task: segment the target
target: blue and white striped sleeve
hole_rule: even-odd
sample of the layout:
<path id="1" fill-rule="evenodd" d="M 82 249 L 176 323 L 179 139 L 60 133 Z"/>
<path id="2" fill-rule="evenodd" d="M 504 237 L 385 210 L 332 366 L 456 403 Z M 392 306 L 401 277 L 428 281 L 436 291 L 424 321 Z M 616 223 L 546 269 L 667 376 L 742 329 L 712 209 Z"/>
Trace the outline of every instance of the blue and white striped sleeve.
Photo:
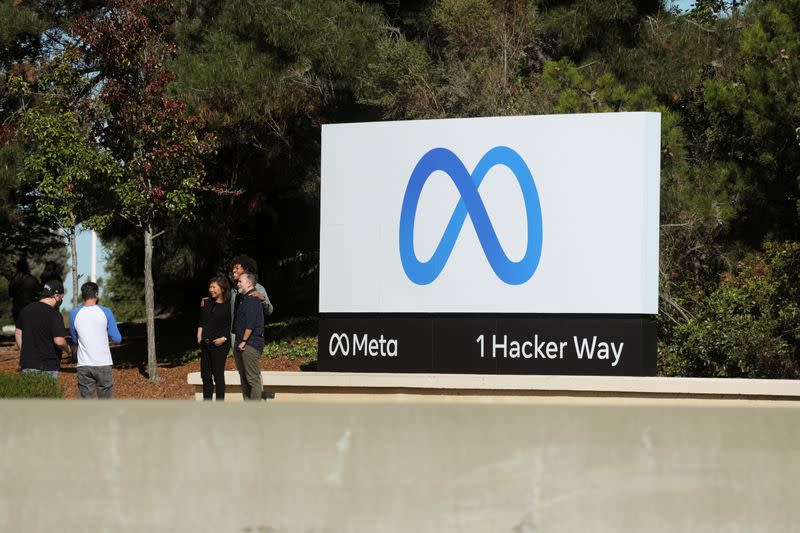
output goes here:
<path id="1" fill-rule="evenodd" d="M 72 309 L 70 313 L 69 322 L 69 326 L 71 338 L 73 344 L 78 344 L 78 336 L 77 332 L 75 328 L 75 319 L 78 312 L 83 306 L 79 306 Z"/>
<path id="2" fill-rule="evenodd" d="M 122 337 L 112 312 L 109 308 L 102 306 L 101 307 L 107 319 L 107 330 L 109 338 L 115 343 L 118 344 L 122 342 Z"/>

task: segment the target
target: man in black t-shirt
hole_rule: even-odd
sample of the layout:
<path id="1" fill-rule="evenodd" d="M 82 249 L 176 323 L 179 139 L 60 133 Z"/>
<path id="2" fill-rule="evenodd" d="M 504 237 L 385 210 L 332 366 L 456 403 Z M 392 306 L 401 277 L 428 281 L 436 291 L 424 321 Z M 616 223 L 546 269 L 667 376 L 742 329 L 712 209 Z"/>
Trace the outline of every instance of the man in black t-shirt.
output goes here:
<path id="1" fill-rule="evenodd" d="M 38 292 L 39 301 L 28 304 L 20 313 L 16 324 L 15 337 L 17 345 L 20 350 L 20 369 L 24 372 L 30 372 L 34 371 L 45 372 L 57 378 L 60 365 L 61 353 L 71 354 L 71 348 L 65 339 L 66 333 L 63 318 L 57 308 L 63 298 L 64 289 L 62 283 L 58 280 L 52 280 L 45 284 L 42 290 Z"/>

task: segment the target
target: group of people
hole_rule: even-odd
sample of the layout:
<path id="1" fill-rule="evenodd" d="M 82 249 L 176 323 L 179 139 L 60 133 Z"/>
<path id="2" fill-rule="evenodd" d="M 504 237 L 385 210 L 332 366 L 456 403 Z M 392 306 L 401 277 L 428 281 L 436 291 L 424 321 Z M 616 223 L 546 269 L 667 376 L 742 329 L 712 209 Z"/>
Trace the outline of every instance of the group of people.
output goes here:
<path id="1" fill-rule="evenodd" d="M 83 304 L 71 310 L 69 325 L 72 345 L 66 341 L 66 331 L 59 308 L 63 300 L 64 290 L 62 282 L 56 278 L 45 282 L 35 293 L 37 300 L 27 304 L 15 315 L 15 339 L 20 352 L 20 368 L 22 372 L 44 372 L 57 379 L 60 367 L 62 354 L 72 355 L 74 344 L 77 355 L 77 379 L 80 398 L 98 397 L 105 399 L 113 397 L 112 359 L 108 339 L 119 344 L 122 339 L 112 312 L 106 307 L 99 305 L 99 286 L 93 282 L 84 283 L 81 287 Z"/>
<path id="2" fill-rule="evenodd" d="M 72 356 L 73 348 L 77 355 L 77 379 L 80 398 L 113 399 L 113 364 L 109 341 L 118 344 L 123 340 L 110 308 L 99 305 L 99 286 L 91 281 L 80 286 L 83 304 L 71 310 L 69 324 L 72 344 L 66 341 L 66 330 L 59 310 L 64 294 L 64 287 L 57 275 L 39 283 L 30 275 L 26 262 L 18 265 L 18 273 L 24 270 L 16 286 L 12 285 L 13 312 L 15 323 L 15 339 L 20 352 L 20 368 L 22 372 L 44 372 L 57 379 L 62 355 Z M 272 314 L 273 307 L 263 286 L 258 283 L 256 262 L 244 254 L 231 260 L 231 276 L 237 290 L 232 294 L 231 285 L 225 276 L 215 276 L 209 283 L 209 296 L 201 300 L 200 318 L 197 330 L 197 342 L 200 347 L 204 399 L 225 400 L 225 362 L 232 346 L 236 366 L 240 376 L 243 397 L 248 400 L 261 400 L 263 386 L 261 378 L 260 357 L 265 345 L 264 332 L 265 316 Z M 26 297 L 29 292 L 31 302 L 17 301 Z"/>
<path id="3" fill-rule="evenodd" d="M 245 255 L 240 255 L 231 260 L 231 276 L 237 290 L 232 293 L 230 284 L 223 275 L 211 279 L 208 286 L 209 296 L 201 300 L 201 312 L 197 332 L 197 341 L 201 348 L 201 375 L 203 386 L 203 399 L 210 400 L 216 395 L 216 400 L 225 400 L 225 382 L 224 371 L 226 359 L 232 346 L 236 367 L 239 372 L 243 398 L 247 400 L 260 400 L 263 387 L 260 366 L 260 357 L 265 345 L 264 332 L 265 317 L 273 313 L 273 307 L 264 287 L 258 283 L 256 261 Z"/>

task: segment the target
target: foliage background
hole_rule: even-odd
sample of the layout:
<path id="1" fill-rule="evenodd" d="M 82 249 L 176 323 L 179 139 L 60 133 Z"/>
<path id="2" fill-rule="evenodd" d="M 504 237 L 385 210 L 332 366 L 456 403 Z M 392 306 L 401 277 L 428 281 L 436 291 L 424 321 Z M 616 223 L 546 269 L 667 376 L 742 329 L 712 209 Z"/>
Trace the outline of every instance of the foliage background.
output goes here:
<path id="1" fill-rule="evenodd" d="M 154 260 L 157 306 L 163 311 L 194 310 L 210 276 L 225 271 L 232 255 L 245 252 L 259 261 L 261 278 L 276 306 L 277 318 L 316 314 L 318 249 L 320 125 L 332 122 L 578 112 L 657 111 L 662 113 L 659 369 L 663 374 L 798 378 L 797 291 L 800 231 L 800 0 L 698 1 L 685 13 L 656 0 L 407 0 L 178 0 L 166 12 L 177 53 L 168 66 L 176 74 L 167 91 L 183 101 L 216 140 L 216 153 L 206 164 L 207 184 L 245 192 L 240 196 L 222 196 L 209 189 L 194 208 L 194 221 L 172 224 L 159 241 Z M 7 258 L 35 246 L 25 239 L 38 220 L 17 177 L 27 148 L 14 133 L 19 103 L 6 88 L 13 74 L 31 83 L 40 76 L 41 63 L 63 47 L 75 16 L 96 13 L 106 2 L 73 0 L 68 2 L 2 0 L 0 10 L 0 124 L 0 245 Z M 102 236 L 114 248 L 108 287 L 115 307 L 127 319 L 141 313 L 142 246 L 121 221 L 110 221 Z"/>

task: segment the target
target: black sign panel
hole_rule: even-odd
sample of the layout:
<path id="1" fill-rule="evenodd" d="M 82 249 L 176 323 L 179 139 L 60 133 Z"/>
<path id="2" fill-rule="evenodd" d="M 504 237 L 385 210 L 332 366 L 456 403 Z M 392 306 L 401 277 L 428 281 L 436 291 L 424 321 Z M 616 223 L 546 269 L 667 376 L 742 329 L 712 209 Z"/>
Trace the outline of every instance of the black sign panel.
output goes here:
<path id="1" fill-rule="evenodd" d="M 549 315 L 337 315 L 322 315 L 320 323 L 318 368 L 323 371 L 406 372 L 592 375 L 656 375 L 656 347 L 655 324 L 651 317 L 608 315 L 599 316 Z"/>

